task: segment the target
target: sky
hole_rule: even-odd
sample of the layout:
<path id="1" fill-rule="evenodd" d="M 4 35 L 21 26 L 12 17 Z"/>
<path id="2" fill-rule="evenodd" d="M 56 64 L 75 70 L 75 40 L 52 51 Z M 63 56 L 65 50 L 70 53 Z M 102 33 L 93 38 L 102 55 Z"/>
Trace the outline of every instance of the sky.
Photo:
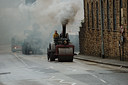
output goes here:
<path id="1" fill-rule="evenodd" d="M 34 3 L 31 5 L 26 5 L 24 0 L 0 0 L 0 44 L 6 44 L 10 43 L 12 37 L 16 37 L 19 39 L 23 40 L 26 36 L 24 33 L 25 31 L 30 30 L 35 30 L 35 29 L 41 32 L 42 34 L 42 36 L 41 36 L 44 40 L 45 41 L 50 41 L 52 37 L 52 35 L 57 28 L 58 32 L 61 32 L 61 24 L 66 20 L 68 20 L 69 21 L 67 25 L 67 32 L 78 32 L 79 30 L 81 20 L 83 20 L 83 6 L 82 4 L 83 0 L 38 0 Z M 35 28 L 34 25 L 38 25 L 38 29 Z"/>

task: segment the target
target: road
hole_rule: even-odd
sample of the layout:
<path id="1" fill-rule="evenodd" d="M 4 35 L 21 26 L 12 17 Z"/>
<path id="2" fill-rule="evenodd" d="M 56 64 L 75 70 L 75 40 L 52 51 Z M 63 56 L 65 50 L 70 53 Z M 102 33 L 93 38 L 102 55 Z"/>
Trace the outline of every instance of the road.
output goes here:
<path id="1" fill-rule="evenodd" d="M 128 69 L 124 68 L 111 66 L 107 65 L 100 64 L 89 62 L 78 60 L 74 59 L 74 62 L 57 62 L 57 60 L 53 62 L 48 62 L 46 56 L 47 55 L 24 55 L 20 53 L 4 52 L 2 51 L 0 54 L 0 85 L 128 85 Z"/>

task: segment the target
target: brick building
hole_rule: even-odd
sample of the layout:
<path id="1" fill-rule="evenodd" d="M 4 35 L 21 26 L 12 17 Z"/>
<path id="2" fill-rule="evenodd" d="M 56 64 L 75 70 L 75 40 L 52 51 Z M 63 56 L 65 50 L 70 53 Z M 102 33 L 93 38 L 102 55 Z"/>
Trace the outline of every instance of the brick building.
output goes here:
<path id="1" fill-rule="evenodd" d="M 84 20 L 81 24 L 83 25 L 80 28 L 79 40 L 80 42 L 80 53 L 82 54 L 94 56 L 99 56 L 100 58 L 102 51 L 101 49 L 102 45 L 101 46 L 102 39 L 102 35 L 101 35 L 103 32 L 103 40 L 104 44 L 103 45 L 104 49 L 104 54 L 106 58 L 111 58 L 125 60 L 128 58 L 128 0 L 84 0 Z M 122 33 L 121 30 L 121 26 L 124 31 Z M 122 38 L 120 37 L 123 36 Z"/>

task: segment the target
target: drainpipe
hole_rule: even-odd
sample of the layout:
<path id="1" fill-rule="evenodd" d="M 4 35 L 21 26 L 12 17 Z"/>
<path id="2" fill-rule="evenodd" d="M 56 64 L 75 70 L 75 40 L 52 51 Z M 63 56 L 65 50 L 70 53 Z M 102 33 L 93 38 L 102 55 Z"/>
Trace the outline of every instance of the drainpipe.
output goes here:
<path id="1" fill-rule="evenodd" d="M 104 58 L 105 58 L 104 53 L 104 43 L 103 30 L 104 26 L 103 25 L 103 10 L 102 12 L 103 8 L 103 5 L 102 0 L 100 0 L 100 4 L 101 14 L 101 57 Z"/>

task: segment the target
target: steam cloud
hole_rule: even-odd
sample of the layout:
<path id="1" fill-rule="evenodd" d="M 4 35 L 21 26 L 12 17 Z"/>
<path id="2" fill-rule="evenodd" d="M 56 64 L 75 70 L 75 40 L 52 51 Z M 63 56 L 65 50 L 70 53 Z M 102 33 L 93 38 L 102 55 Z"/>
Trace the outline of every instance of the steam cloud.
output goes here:
<path id="1" fill-rule="evenodd" d="M 21 4 L 20 7 L 20 9 L 24 12 L 25 10 L 29 10 L 30 13 L 31 11 L 33 18 L 36 18 L 33 20 L 37 20 L 40 24 L 41 21 L 44 25 L 44 23 L 48 23 L 49 21 L 49 23 L 58 24 L 62 23 L 64 24 L 73 23 L 74 20 L 76 15 L 80 8 L 81 4 L 79 2 L 81 1 L 77 0 L 72 0 L 74 1 L 70 0 L 46 0 L 48 1 L 44 0 L 37 0 L 35 4 L 27 6 L 25 4 Z"/>
<path id="2" fill-rule="evenodd" d="M 20 38 L 18 39 L 23 39 L 27 36 L 24 35 L 24 31 L 27 30 L 33 30 L 36 28 L 33 28 L 33 24 L 38 24 L 39 26 L 39 28 L 37 30 L 42 33 L 42 36 L 39 37 L 42 38 L 43 42 L 44 42 L 43 45 L 46 46 L 46 44 L 50 42 L 52 38 L 52 35 L 55 29 L 57 29 L 60 33 L 61 31 L 61 24 L 68 24 L 68 29 L 72 29 L 74 30 L 71 30 L 75 32 L 79 30 L 80 23 L 83 18 L 83 10 L 82 1 L 84 0 L 38 0 L 34 3 L 31 5 L 26 5 L 24 0 L 0 0 L 0 37 L 1 43 L 9 43 L 12 37 L 14 36 Z"/>

